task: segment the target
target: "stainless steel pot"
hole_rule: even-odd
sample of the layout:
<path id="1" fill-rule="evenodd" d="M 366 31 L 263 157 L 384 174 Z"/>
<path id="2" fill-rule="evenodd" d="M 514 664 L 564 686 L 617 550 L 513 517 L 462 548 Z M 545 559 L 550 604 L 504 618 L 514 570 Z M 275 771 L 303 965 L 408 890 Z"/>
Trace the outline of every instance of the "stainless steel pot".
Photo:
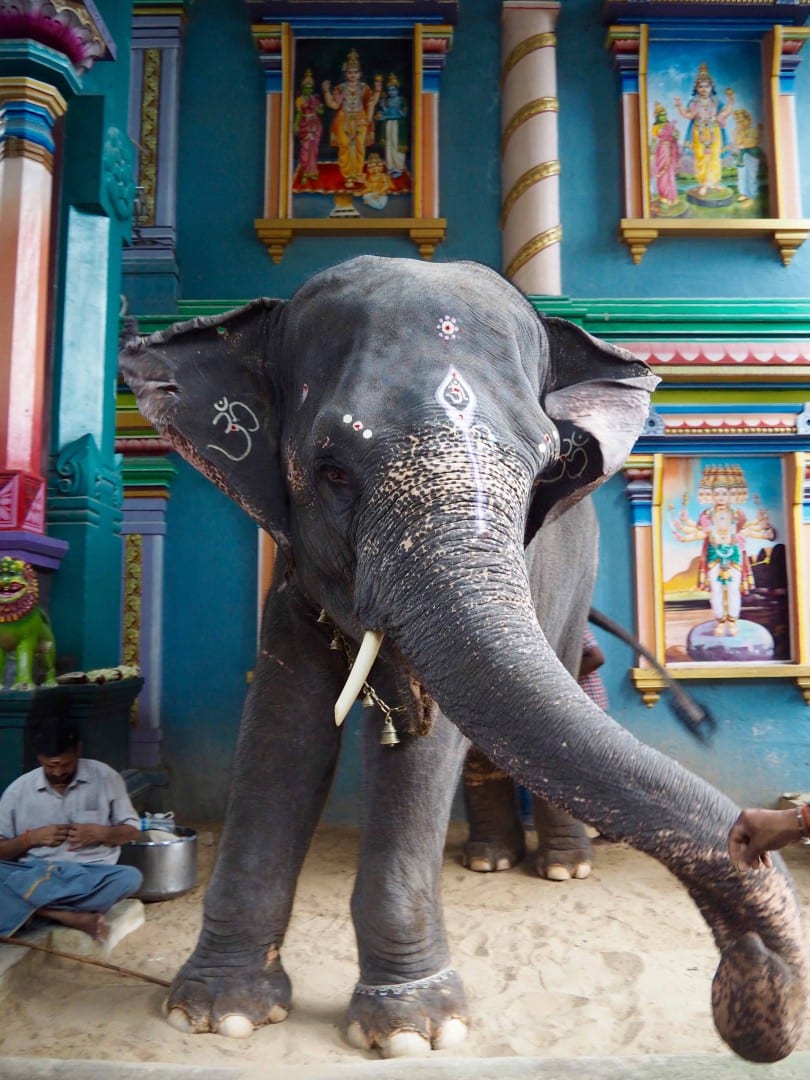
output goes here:
<path id="1" fill-rule="evenodd" d="M 150 830 L 150 838 L 133 841 L 122 846 L 119 863 L 133 866 L 140 870 L 143 876 L 142 886 L 135 896 L 145 902 L 165 900 L 181 895 L 195 886 L 197 882 L 197 833 L 194 829 L 178 826 L 173 834 L 166 833 L 166 839 L 153 839 L 155 832 Z"/>

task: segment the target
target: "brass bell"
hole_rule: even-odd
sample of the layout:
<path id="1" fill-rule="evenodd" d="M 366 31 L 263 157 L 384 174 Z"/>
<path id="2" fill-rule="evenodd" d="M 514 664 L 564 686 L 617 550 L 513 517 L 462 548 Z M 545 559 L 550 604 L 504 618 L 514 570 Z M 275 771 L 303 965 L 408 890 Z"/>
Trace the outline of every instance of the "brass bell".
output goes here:
<path id="1" fill-rule="evenodd" d="M 362 698 L 361 703 L 364 708 L 374 707 L 375 703 L 374 697 L 369 693 L 368 693 Z"/>
<path id="2" fill-rule="evenodd" d="M 385 746 L 396 746 L 400 741 L 396 729 L 389 715 L 385 719 L 380 740 L 380 745 Z"/>

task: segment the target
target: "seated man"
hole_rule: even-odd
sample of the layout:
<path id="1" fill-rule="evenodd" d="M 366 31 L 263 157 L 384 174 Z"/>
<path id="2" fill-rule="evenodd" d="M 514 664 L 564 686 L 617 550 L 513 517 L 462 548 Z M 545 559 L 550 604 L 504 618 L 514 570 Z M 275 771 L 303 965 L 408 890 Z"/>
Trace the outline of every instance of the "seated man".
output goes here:
<path id="1" fill-rule="evenodd" d="M 137 868 L 117 865 L 121 845 L 139 837 L 139 821 L 120 774 L 102 762 L 82 758 L 77 725 L 61 716 L 45 716 L 33 731 L 33 743 L 40 766 L 12 781 L 0 798 L 0 935 L 11 935 L 35 915 L 85 931 L 97 941 L 106 939 L 109 929 L 103 915 L 119 900 L 137 892 L 143 879 Z"/>

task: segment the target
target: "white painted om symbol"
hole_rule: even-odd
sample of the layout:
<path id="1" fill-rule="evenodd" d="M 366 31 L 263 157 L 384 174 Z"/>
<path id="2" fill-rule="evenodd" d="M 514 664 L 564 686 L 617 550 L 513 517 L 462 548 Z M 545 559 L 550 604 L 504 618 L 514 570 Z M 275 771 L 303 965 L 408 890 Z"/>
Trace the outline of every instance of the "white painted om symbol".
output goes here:
<path id="1" fill-rule="evenodd" d="M 226 396 L 214 404 L 215 416 L 212 422 L 214 426 L 224 421 L 226 426 L 224 432 L 226 436 L 239 433 L 244 437 L 245 443 L 244 451 L 238 455 L 232 454 L 227 450 L 215 444 L 207 444 L 207 448 L 215 449 L 234 462 L 239 462 L 245 459 L 250 453 L 252 449 L 251 433 L 257 431 L 260 425 L 255 413 L 245 404 L 239 401 L 229 402 Z M 237 411 L 241 411 L 241 422 Z"/>

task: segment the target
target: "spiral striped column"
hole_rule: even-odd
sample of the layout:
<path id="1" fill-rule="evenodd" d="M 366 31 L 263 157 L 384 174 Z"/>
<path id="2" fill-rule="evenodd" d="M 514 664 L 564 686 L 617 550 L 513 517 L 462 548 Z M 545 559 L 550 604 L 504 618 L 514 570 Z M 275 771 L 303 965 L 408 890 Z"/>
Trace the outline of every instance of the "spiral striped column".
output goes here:
<path id="1" fill-rule="evenodd" d="M 556 75 L 556 24 L 561 4 L 544 0 L 505 0 L 502 10 L 502 54 L 501 91 L 502 113 L 501 162 L 502 201 L 501 219 L 503 274 L 527 295 L 561 295 L 561 283 L 559 185 L 557 80 Z"/>

